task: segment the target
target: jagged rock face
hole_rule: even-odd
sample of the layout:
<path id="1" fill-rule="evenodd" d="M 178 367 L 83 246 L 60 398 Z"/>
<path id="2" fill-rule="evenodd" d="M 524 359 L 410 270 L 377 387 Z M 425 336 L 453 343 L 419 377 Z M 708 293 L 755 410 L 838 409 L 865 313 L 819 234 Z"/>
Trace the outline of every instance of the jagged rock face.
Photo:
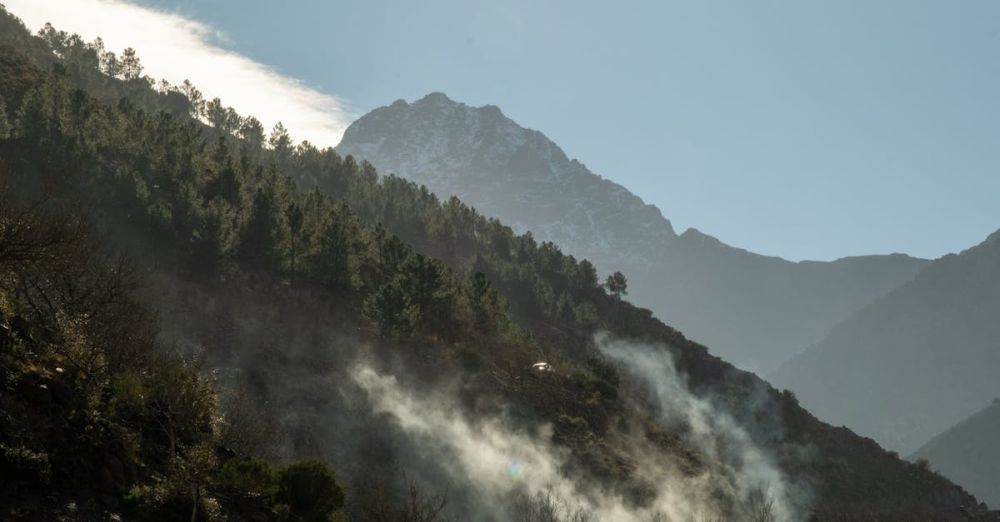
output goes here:
<path id="1" fill-rule="evenodd" d="M 591 172 L 538 131 L 522 128 L 494 106 L 475 108 L 453 101 L 439 92 L 410 103 L 401 100 L 363 116 L 348 128 L 337 152 L 370 161 L 382 174 L 392 173 L 425 185 L 442 199 L 455 195 L 487 216 L 496 217 L 519 233 L 529 231 L 539 240 L 555 242 L 564 252 L 592 261 L 603 274 L 621 269 L 629 278 L 629 299 L 654 311 L 660 318 L 739 366 L 761 372 L 772 369 L 792 355 L 820 339 L 838 321 L 913 277 L 926 261 L 900 255 L 851 258 L 829 263 L 794 263 L 733 248 L 692 228 L 680 236 L 655 206 L 649 205 L 621 186 Z"/>
<path id="2" fill-rule="evenodd" d="M 487 216 L 499 217 L 519 234 L 530 230 L 539 241 L 552 241 L 568 253 L 586 256 L 599 265 L 654 265 L 663 254 L 665 246 L 676 238 L 671 224 L 659 211 L 619 185 L 594 174 L 578 161 L 569 159 L 559 147 L 539 132 L 520 127 L 494 106 L 474 108 L 452 101 L 442 94 L 433 93 L 409 105 L 401 100 L 367 114 L 349 127 L 337 151 L 371 161 L 382 173 L 392 173 L 424 185 L 441 197 L 457 196 Z"/>

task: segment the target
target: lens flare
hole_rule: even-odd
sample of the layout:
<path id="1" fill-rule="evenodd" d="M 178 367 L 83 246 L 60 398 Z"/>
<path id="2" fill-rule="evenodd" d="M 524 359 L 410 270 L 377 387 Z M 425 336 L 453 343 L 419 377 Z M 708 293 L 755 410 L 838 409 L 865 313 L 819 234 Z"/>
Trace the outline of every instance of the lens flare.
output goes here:
<path id="1" fill-rule="evenodd" d="M 510 461 L 507 468 L 507 474 L 510 479 L 515 482 L 521 481 L 523 477 L 523 464 L 520 460 L 515 458 Z"/>

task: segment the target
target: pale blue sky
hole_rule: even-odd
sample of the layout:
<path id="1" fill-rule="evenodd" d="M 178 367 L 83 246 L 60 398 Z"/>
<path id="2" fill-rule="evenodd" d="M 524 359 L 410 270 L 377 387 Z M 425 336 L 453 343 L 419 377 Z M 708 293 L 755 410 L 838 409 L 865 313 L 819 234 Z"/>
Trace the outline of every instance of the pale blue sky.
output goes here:
<path id="1" fill-rule="evenodd" d="M 222 30 L 233 49 L 343 99 L 356 115 L 401 98 L 412 100 L 434 90 L 471 105 L 494 104 L 522 125 L 540 130 L 597 173 L 619 182 L 660 209 L 679 231 L 692 226 L 741 248 L 792 259 L 828 259 L 857 254 L 901 252 L 932 258 L 974 245 L 1000 225 L 1000 2 L 891 0 L 678 2 L 488 1 L 364 0 L 354 1 L 142 0 L 142 4 L 175 11 Z"/>

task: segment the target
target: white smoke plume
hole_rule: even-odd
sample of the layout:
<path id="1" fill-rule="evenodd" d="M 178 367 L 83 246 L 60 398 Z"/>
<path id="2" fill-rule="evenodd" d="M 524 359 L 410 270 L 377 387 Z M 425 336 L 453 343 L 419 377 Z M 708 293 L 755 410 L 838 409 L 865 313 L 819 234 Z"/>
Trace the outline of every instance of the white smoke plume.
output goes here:
<path id="1" fill-rule="evenodd" d="M 512 513 L 512 498 L 553 498 L 563 514 L 550 520 L 601 521 L 664 521 L 752 520 L 750 510 L 770 509 L 770 517 L 756 520 L 796 520 L 794 509 L 788 501 L 784 478 L 729 415 L 714 410 L 709 402 L 688 393 L 666 350 L 655 350 L 598 337 L 599 349 L 625 366 L 653 390 L 665 425 L 689 424 L 686 437 L 691 446 L 703 452 L 709 465 L 698 473 L 684 472 L 674 459 L 649 447 L 629 447 L 637 467 L 632 475 L 654 486 L 652 501 L 638 507 L 618 494 L 568 472 L 569 451 L 553 443 L 550 425 L 531 432 L 514 429 L 502 415 L 474 418 L 462 411 L 446 393 L 420 397 L 400 385 L 394 376 L 381 374 L 366 365 L 357 365 L 352 371 L 353 379 L 367 394 L 376 413 L 389 415 L 409 439 L 435 458 L 454 483 L 468 487 L 488 514 L 479 517 L 488 520 L 535 520 L 522 512 Z M 463 520 L 478 519 L 468 513 L 462 513 Z"/>
<path id="2" fill-rule="evenodd" d="M 500 419 L 488 419 L 478 422 L 473 422 L 460 413 L 458 409 L 442 400 L 419 399 L 402 388 L 394 377 L 382 375 L 366 366 L 358 366 L 352 373 L 357 383 L 367 392 L 376 412 L 391 414 L 404 432 L 441 457 L 442 467 L 458 482 L 467 483 L 489 508 L 499 513 L 506 497 L 520 489 L 531 495 L 550 491 L 558 497 L 581 507 L 592 508 L 590 501 L 578 494 L 574 484 L 561 475 L 560 468 L 565 459 L 565 453 L 549 444 L 550 434 L 544 429 L 538 434 L 519 434 L 505 428 Z"/>
<path id="3" fill-rule="evenodd" d="M 759 510 L 761 501 L 769 502 L 774 520 L 798 520 L 798 508 L 792 500 L 793 494 L 785 476 L 762 450 L 754 444 L 746 430 L 729 414 L 716 408 L 708 399 L 692 395 L 683 376 L 677 371 L 669 351 L 662 347 L 647 346 L 614 339 L 604 333 L 595 337 L 596 345 L 603 354 L 621 364 L 628 372 L 641 380 L 650 392 L 662 423 L 668 426 L 685 426 L 684 439 L 703 454 L 715 467 L 711 481 L 714 487 L 723 488 L 746 509 Z"/>

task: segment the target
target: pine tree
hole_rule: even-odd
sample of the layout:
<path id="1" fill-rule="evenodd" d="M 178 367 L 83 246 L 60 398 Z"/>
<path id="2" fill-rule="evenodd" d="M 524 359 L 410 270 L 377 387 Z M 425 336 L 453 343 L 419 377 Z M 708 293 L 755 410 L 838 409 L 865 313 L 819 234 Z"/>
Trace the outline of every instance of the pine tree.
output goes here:
<path id="1" fill-rule="evenodd" d="M 244 140 L 244 153 L 251 153 L 256 154 L 264 142 L 264 129 L 260 121 L 251 116 L 245 118 L 240 122 L 239 133 L 240 137 Z"/>
<path id="2" fill-rule="evenodd" d="M 260 187 L 255 193 L 249 218 L 242 230 L 239 250 L 240 258 L 251 267 L 265 270 L 276 268 L 277 262 L 278 232 L 278 217 L 275 207 L 273 193 Z"/>
<path id="3" fill-rule="evenodd" d="M 120 73 L 123 79 L 127 81 L 137 80 L 142 77 L 143 67 L 134 48 L 129 47 L 124 50 L 120 62 Z"/>
<path id="4" fill-rule="evenodd" d="M 384 285 L 366 298 L 363 305 L 363 312 L 366 318 L 374 324 L 382 336 L 403 339 L 407 338 L 412 335 L 419 321 L 419 312 L 417 308 L 412 302 L 398 279 Z"/>
<path id="5" fill-rule="evenodd" d="M 223 106 L 220 98 L 216 97 L 210 101 L 205 106 L 205 115 L 209 124 L 216 129 L 224 132 L 228 129 L 226 127 L 227 121 L 227 115 L 226 108 Z"/>
<path id="6" fill-rule="evenodd" d="M 304 217 L 301 206 L 296 202 L 292 202 L 286 210 L 286 216 L 288 221 L 290 234 L 290 243 L 291 279 L 293 285 L 297 274 L 297 257 L 301 231 Z"/>
<path id="7" fill-rule="evenodd" d="M 212 152 L 212 162 L 215 175 L 211 177 L 205 185 L 203 192 L 206 200 L 211 201 L 219 197 L 231 206 L 235 207 L 239 205 L 241 185 L 232 158 L 227 140 L 220 135 Z"/>
<path id="8" fill-rule="evenodd" d="M 17 137 L 22 139 L 26 139 L 31 142 L 44 139 L 47 134 L 46 122 L 47 118 L 46 101 L 41 92 L 37 89 L 33 89 L 24 96 L 22 103 L 17 113 L 14 130 Z"/>
<path id="9" fill-rule="evenodd" d="M 180 91 L 188 98 L 190 106 L 190 116 L 194 118 L 199 118 L 203 115 L 205 103 L 203 94 L 188 80 L 185 80 L 180 87 Z"/>
<path id="10" fill-rule="evenodd" d="M 0 94 L 0 140 L 6 139 L 10 136 L 12 128 L 8 119 L 6 102 Z"/>
<path id="11" fill-rule="evenodd" d="M 439 262 L 419 254 L 413 254 L 405 261 L 402 268 L 403 282 L 404 287 L 411 300 L 420 313 L 422 326 L 426 329 L 436 330 L 448 320 L 452 313 L 454 297 L 454 292 L 446 275 L 446 268 Z"/>
<path id="12" fill-rule="evenodd" d="M 375 261 L 377 269 L 381 276 L 386 278 L 391 277 L 399 272 L 404 262 L 409 256 L 411 251 L 410 247 L 397 236 L 388 231 L 379 223 L 376 227 L 374 245 L 376 249 Z"/>
<path id="13" fill-rule="evenodd" d="M 627 279 L 621 272 L 617 271 L 610 275 L 609 275 L 604 285 L 608 290 L 616 299 L 620 300 L 623 295 L 627 295 Z"/>
<path id="14" fill-rule="evenodd" d="M 314 279 L 318 280 L 326 287 L 337 290 L 346 290 L 354 287 L 355 271 L 357 261 L 355 241 L 358 234 L 356 223 L 350 221 L 344 209 L 339 206 L 330 211 L 328 220 L 320 233 L 317 252 L 309 258 L 309 271 Z"/>
<path id="15" fill-rule="evenodd" d="M 473 313 L 473 318 L 477 329 L 485 333 L 494 333 L 500 325 L 506 321 L 508 311 L 506 302 L 482 272 L 476 272 L 469 282 L 467 289 L 467 298 Z"/>
<path id="16" fill-rule="evenodd" d="M 275 153 L 277 165 L 286 165 L 293 151 L 292 140 L 285 126 L 279 121 L 273 128 L 268 140 L 268 143 Z"/>
<path id="17" fill-rule="evenodd" d="M 100 61 L 101 71 L 108 76 L 117 78 L 120 77 L 122 70 L 122 65 L 114 52 L 109 51 L 101 54 L 100 57 Z"/>
<path id="18" fill-rule="evenodd" d="M 230 255 L 233 244 L 233 212 L 227 204 L 220 200 L 215 200 L 210 202 L 205 210 L 193 237 L 192 250 L 192 267 L 195 272 L 203 272 L 209 274 L 215 274 Z"/>

